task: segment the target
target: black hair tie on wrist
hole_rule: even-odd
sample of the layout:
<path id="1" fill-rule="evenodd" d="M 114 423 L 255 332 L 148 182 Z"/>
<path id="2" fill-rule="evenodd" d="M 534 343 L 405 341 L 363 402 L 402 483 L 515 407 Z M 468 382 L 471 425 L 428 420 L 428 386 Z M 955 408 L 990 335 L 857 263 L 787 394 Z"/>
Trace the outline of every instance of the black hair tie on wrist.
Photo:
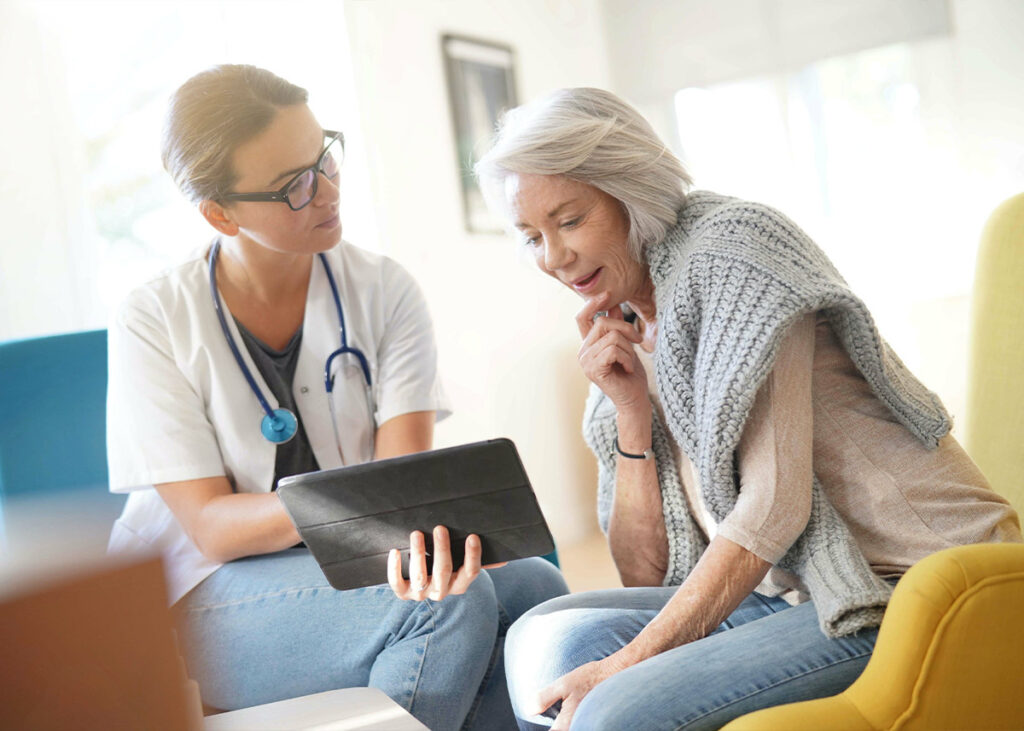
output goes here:
<path id="1" fill-rule="evenodd" d="M 635 454 L 624 452 L 619 445 L 617 435 L 614 439 L 614 444 L 615 450 L 620 456 L 631 459 L 645 460 L 653 458 L 653 453 L 651 449 L 645 449 L 642 454 Z"/>

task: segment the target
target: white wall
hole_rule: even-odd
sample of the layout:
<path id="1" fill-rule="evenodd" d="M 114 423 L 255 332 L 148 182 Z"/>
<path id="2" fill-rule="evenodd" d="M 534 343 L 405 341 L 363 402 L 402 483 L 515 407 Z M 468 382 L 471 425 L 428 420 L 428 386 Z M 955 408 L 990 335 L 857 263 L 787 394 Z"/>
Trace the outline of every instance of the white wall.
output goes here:
<path id="1" fill-rule="evenodd" d="M 507 236 L 468 234 L 463 228 L 459 182 L 440 43 L 442 33 L 454 33 L 509 44 L 517 54 L 516 74 L 521 102 L 557 87 L 583 85 L 609 86 L 600 9 L 596 0 L 423 0 L 419 2 L 347 0 L 345 12 L 381 239 L 380 248 L 410 268 L 426 292 L 435 324 L 446 386 L 456 414 L 438 427 L 436 443 L 445 445 L 507 435 L 516 442 L 558 543 L 569 545 L 595 529 L 595 464 L 580 435 L 581 409 L 587 386 L 575 360 L 578 338 L 573 318 L 581 301 L 524 262 L 517 243 Z"/>

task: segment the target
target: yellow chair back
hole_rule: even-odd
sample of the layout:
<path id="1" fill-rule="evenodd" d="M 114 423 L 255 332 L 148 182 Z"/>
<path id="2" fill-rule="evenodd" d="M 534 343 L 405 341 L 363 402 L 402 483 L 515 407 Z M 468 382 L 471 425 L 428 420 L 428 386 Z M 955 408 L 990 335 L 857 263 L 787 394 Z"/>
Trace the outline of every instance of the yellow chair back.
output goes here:
<path id="1" fill-rule="evenodd" d="M 1024 515 L 1024 192 L 1007 200 L 992 213 L 983 231 L 978 254 L 973 293 L 965 447 L 987 477 L 995 491 L 1007 498 L 1020 515 Z"/>

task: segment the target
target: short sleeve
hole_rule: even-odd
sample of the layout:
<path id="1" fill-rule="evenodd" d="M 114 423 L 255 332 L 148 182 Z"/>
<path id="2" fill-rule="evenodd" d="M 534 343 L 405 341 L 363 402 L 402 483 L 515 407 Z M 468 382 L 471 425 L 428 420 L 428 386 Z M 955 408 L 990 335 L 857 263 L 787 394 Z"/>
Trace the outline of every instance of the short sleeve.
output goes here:
<path id="1" fill-rule="evenodd" d="M 224 475 L 225 471 L 214 429 L 208 418 L 200 395 L 176 363 L 168 324 L 155 297 L 146 291 L 136 291 L 123 304 L 111 322 L 108 334 L 107 448 L 111 492 L 124 492 L 161 483 Z"/>
<path id="2" fill-rule="evenodd" d="M 812 374 L 815 339 L 815 318 L 813 313 L 801 317 L 786 335 L 780 348 L 772 370 L 757 394 L 737 450 L 741 490 L 735 506 L 718 527 L 718 533 L 770 563 L 777 563 L 804 530 L 810 515 L 813 479 L 813 439 Z"/>
<path id="3" fill-rule="evenodd" d="M 390 260 L 384 275 L 385 327 L 379 342 L 376 395 L 377 409 L 375 417 L 378 426 L 401 414 L 420 411 L 436 411 L 438 421 L 450 415 L 451 410 L 441 384 L 437 363 L 437 351 L 432 323 L 426 301 L 419 286 L 408 272 L 398 264 Z"/>

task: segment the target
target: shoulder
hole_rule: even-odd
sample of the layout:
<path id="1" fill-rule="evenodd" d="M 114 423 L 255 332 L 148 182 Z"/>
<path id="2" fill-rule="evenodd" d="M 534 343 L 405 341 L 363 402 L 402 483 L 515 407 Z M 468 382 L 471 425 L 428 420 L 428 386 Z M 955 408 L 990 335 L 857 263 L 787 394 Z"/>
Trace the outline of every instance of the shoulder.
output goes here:
<path id="1" fill-rule="evenodd" d="M 686 203 L 680 213 L 680 222 L 694 240 L 720 245 L 711 251 L 720 250 L 723 243 L 737 250 L 744 250 L 744 244 L 755 241 L 781 240 L 793 244 L 809 242 L 807 235 L 785 214 L 770 205 L 704 191 L 697 191 L 688 196 Z"/>
<path id="2" fill-rule="evenodd" d="M 197 299 L 208 295 L 209 290 L 205 258 L 205 247 L 195 251 L 184 261 L 159 273 L 133 289 L 124 297 L 114 313 L 114 323 L 130 326 L 144 320 L 156 319 L 170 321 L 184 308 L 194 309 Z"/>
<path id="3" fill-rule="evenodd" d="M 658 264 L 663 290 L 677 291 L 679 285 L 692 292 L 708 286 L 716 290 L 726 278 L 752 279 L 765 282 L 772 281 L 788 287 L 802 288 L 813 281 L 834 284 L 845 284 L 828 257 L 797 224 L 782 212 L 769 205 L 701 191 L 690 194 L 680 213 L 678 224 L 664 243 L 651 252 L 651 259 Z"/>
<path id="4" fill-rule="evenodd" d="M 380 288 L 385 296 L 392 297 L 411 288 L 415 289 L 417 285 L 415 280 L 406 268 L 389 256 L 361 248 L 343 240 L 327 254 L 333 266 L 344 272 L 346 277 L 359 284 L 362 289 L 368 286 Z"/>

